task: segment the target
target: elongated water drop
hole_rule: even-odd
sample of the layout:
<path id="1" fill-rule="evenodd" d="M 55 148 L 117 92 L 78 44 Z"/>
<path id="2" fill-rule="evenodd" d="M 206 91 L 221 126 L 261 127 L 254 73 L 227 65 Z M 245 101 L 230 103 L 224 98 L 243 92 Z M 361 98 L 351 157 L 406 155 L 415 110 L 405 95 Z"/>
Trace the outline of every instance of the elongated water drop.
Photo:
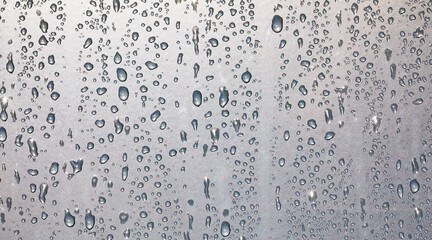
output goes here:
<path id="1" fill-rule="evenodd" d="M 29 138 L 27 142 L 28 143 L 29 151 L 32 157 L 37 157 L 38 155 L 38 149 L 37 144 L 35 140 L 31 138 Z"/>
<path id="2" fill-rule="evenodd" d="M 117 68 L 117 72 L 116 70 L 118 80 L 122 82 L 126 81 L 127 79 L 127 72 L 122 68 Z"/>
<path id="3" fill-rule="evenodd" d="M 152 113 L 150 117 L 151 121 L 155 122 L 161 115 L 161 112 L 158 110 L 156 110 L 156 111 Z"/>
<path id="4" fill-rule="evenodd" d="M 119 86 L 118 95 L 120 100 L 122 101 L 126 101 L 129 97 L 129 91 L 127 87 L 121 86 L 120 88 Z"/>
<path id="5" fill-rule="evenodd" d="M 118 12 L 120 8 L 120 0 L 113 0 L 113 8 L 115 12 Z"/>
<path id="6" fill-rule="evenodd" d="M 219 92 L 220 92 L 219 103 L 220 107 L 223 108 L 226 106 L 229 100 L 229 95 L 228 91 L 226 87 L 220 87 Z"/>
<path id="7" fill-rule="evenodd" d="M 39 200 L 41 203 L 45 203 L 46 201 L 46 196 L 48 192 L 48 184 L 46 183 L 42 183 L 40 186 Z"/>
<path id="8" fill-rule="evenodd" d="M 104 154 L 99 158 L 99 162 L 102 164 L 105 164 L 110 159 L 109 155 L 105 154 Z"/>
<path id="9" fill-rule="evenodd" d="M 158 66 L 158 64 L 151 61 L 147 61 L 145 64 L 146 66 L 149 70 L 153 70 L 157 68 Z"/>
<path id="10" fill-rule="evenodd" d="M 198 107 L 202 104 L 202 95 L 200 91 L 196 90 L 195 90 L 192 95 L 192 101 L 195 106 Z"/>
<path id="11" fill-rule="evenodd" d="M 40 22 L 40 25 L 39 26 L 41 30 L 43 33 L 47 33 L 48 27 L 48 22 L 46 22 L 43 18 Z"/>
<path id="12" fill-rule="evenodd" d="M 399 184 L 397 187 L 397 194 L 401 200 L 402 198 L 403 200 L 403 188 L 402 184 Z"/>
<path id="13" fill-rule="evenodd" d="M 0 127 L 0 142 L 5 142 L 7 139 L 7 133 L 5 128 L 1 126 Z"/>
<path id="14" fill-rule="evenodd" d="M 420 105 L 425 101 L 421 98 L 419 98 L 413 101 L 414 106 L 415 105 Z"/>
<path id="15" fill-rule="evenodd" d="M 330 131 L 326 133 L 324 139 L 326 140 L 330 140 L 334 138 L 335 134 L 334 132 Z"/>
<path id="16" fill-rule="evenodd" d="M 84 49 L 86 49 L 90 46 L 91 46 L 93 42 L 92 38 L 87 38 L 83 46 Z"/>
<path id="17" fill-rule="evenodd" d="M 12 52 L 8 54 L 7 60 L 8 60 L 6 64 L 6 70 L 10 73 L 12 74 L 14 72 L 15 66 L 14 67 Z"/>
<path id="18" fill-rule="evenodd" d="M 70 212 L 68 208 L 67 210 L 65 210 L 64 222 L 67 227 L 73 227 L 75 224 L 75 218 Z"/>
<path id="19" fill-rule="evenodd" d="M 116 52 L 116 54 L 114 56 L 114 63 L 119 64 L 122 62 L 122 56 L 118 53 L 120 52 Z"/>
<path id="20" fill-rule="evenodd" d="M 416 179 L 414 179 L 410 181 L 410 188 L 412 193 L 417 193 L 419 191 L 420 187 L 420 185 Z"/>
<path id="21" fill-rule="evenodd" d="M 86 211 L 85 220 L 85 225 L 88 230 L 94 229 L 93 228 L 95 224 L 95 216 L 92 214 L 91 210 L 87 209 Z"/>
<path id="22" fill-rule="evenodd" d="M 224 221 L 223 223 L 222 221 L 221 228 L 220 232 L 223 237 L 228 237 L 230 235 L 231 231 L 230 224 L 226 221 Z"/>
<path id="23" fill-rule="evenodd" d="M 274 18 L 273 16 L 271 27 L 274 32 L 277 33 L 281 32 L 283 28 L 283 21 L 282 17 L 278 15 L 274 15 Z"/>

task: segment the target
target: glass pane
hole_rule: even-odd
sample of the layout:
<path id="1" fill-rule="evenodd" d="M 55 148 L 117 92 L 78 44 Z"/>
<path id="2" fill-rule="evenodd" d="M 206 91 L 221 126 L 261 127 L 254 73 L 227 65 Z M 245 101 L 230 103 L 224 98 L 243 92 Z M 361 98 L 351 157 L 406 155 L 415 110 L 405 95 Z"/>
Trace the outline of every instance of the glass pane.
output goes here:
<path id="1" fill-rule="evenodd" d="M 101 0 L 69 1 L 3 0 L 0 5 L 0 239 L 149 239 L 178 240 L 257 239 L 431 239 L 431 155 L 432 43 L 430 38 L 432 1 L 338 1 L 172 0 Z"/>

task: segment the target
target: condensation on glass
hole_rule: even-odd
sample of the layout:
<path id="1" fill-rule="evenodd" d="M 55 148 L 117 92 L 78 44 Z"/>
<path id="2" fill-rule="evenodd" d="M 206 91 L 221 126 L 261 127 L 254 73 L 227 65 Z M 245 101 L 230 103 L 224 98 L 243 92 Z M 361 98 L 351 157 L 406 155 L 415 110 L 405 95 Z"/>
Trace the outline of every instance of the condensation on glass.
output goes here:
<path id="1" fill-rule="evenodd" d="M 205 240 L 230 239 L 432 239 L 432 186 L 430 173 L 432 153 L 432 81 L 431 1 L 409 0 L 393 1 L 325 0 L 265 1 L 243 0 L 87 0 L 83 1 L 3 0 L 0 7 L 0 239 L 120 239 Z"/>

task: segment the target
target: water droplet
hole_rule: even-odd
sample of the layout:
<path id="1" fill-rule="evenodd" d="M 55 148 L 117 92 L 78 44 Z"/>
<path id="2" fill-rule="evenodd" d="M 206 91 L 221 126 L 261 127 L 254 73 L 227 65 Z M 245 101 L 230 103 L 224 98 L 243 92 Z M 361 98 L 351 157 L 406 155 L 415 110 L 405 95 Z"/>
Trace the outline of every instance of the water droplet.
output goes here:
<path id="1" fill-rule="evenodd" d="M 271 27 L 274 32 L 277 33 L 281 32 L 283 28 L 283 21 L 282 17 L 278 15 L 274 15 L 274 18 L 273 16 Z"/>
<path id="2" fill-rule="evenodd" d="M 192 95 L 193 103 L 196 107 L 199 107 L 202 103 L 202 95 L 200 91 L 196 90 L 195 90 Z"/>
<path id="3" fill-rule="evenodd" d="M 229 236 L 231 232 L 231 228 L 229 223 L 225 221 L 223 221 L 221 225 L 221 231 L 220 229 L 221 234 L 223 237 L 227 237 Z"/>
<path id="4" fill-rule="evenodd" d="M 249 83 L 252 77 L 252 75 L 248 70 L 242 74 L 241 77 L 242 81 L 245 83 Z"/>
<path id="5" fill-rule="evenodd" d="M 67 227 L 73 227 L 75 224 L 75 218 L 70 212 L 68 208 L 67 210 L 65 210 L 64 222 Z"/>
<path id="6" fill-rule="evenodd" d="M 416 179 L 414 179 L 410 181 L 410 188 L 412 193 L 417 193 L 420 189 L 420 185 Z"/>

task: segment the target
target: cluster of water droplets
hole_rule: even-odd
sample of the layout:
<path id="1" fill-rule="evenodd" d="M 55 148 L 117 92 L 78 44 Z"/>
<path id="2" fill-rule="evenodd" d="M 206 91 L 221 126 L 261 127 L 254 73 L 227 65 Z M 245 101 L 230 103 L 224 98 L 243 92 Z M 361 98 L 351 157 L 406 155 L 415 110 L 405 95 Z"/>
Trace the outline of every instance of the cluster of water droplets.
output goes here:
<path id="1" fill-rule="evenodd" d="M 102 1 L 26 1 L 0 3 L 1 50 L 0 55 L 0 211 L 0 239 L 183 239 L 431 239 L 432 197 L 429 171 L 432 154 L 431 105 L 432 93 L 430 21 L 432 2 L 420 1 L 387 2 L 379 1 L 258 1 L 250 0 L 136 1 L 124 0 Z"/>

